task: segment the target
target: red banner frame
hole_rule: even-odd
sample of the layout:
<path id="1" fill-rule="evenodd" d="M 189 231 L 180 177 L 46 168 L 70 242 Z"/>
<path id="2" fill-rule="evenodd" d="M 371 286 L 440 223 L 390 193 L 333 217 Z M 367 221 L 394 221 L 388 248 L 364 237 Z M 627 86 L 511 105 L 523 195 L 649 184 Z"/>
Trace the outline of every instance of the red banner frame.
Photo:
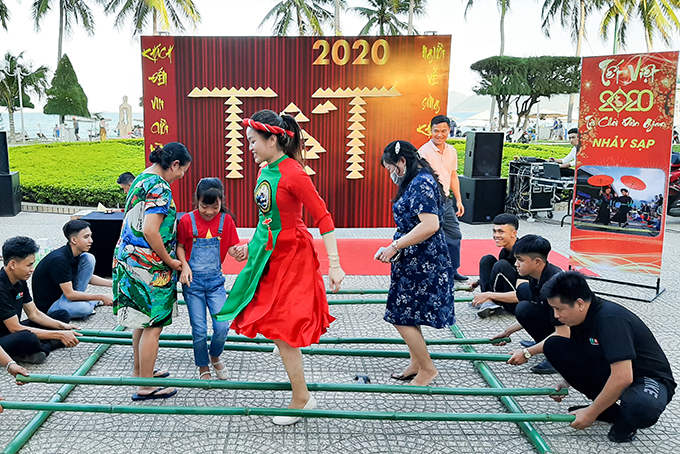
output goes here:
<path id="1" fill-rule="evenodd" d="M 258 169 L 246 147 L 241 119 L 263 108 L 287 112 L 297 118 L 305 132 L 307 170 L 339 227 L 377 227 L 393 225 L 390 200 L 396 190 L 380 163 L 383 147 L 395 139 L 409 140 L 418 147 L 429 140 L 429 122 L 434 115 L 446 114 L 451 36 L 367 37 L 169 37 L 147 36 L 142 39 L 146 152 L 155 144 L 174 140 L 185 143 L 195 160 L 185 177 L 172 187 L 179 210 L 191 210 L 194 189 L 200 177 L 219 176 L 225 183 L 227 205 L 236 213 L 238 226 L 254 226 L 257 214 L 252 194 Z"/>
<path id="2" fill-rule="evenodd" d="M 575 214 L 572 220 L 570 264 L 575 267 L 597 268 L 659 276 L 661 269 L 676 87 L 678 52 L 620 55 L 583 58 L 582 66 L 579 128 L 581 147 L 577 154 L 576 185 L 574 194 Z M 617 208 L 602 213 L 595 200 L 602 199 L 608 185 L 622 196 L 624 188 L 634 200 L 631 213 L 619 216 L 627 220 L 620 228 L 617 222 L 605 223 Z M 663 203 L 659 203 L 658 195 L 663 197 Z"/>

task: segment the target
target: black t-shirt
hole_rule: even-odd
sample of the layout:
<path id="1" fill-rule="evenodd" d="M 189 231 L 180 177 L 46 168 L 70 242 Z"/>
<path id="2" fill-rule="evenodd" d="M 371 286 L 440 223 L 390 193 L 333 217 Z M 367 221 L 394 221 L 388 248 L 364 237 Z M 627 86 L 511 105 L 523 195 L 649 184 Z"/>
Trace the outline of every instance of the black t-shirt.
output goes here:
<path id="1" fill-rule="evenodd" d="M 15 316 L 17 316 L 20 321 L 23 305 L 31 302 L 32 300 L 26 281 L 19 281 L 16 285 L 12 285 L 6 273 L 4 267 L 0 271 L 0 337 L 12 334 L 3 322 Z"/>
<path id="2" fill-rule="evenodd" d="M 545 283 L 554 276 L 563 272 L 563 270 L 556 266 L 548 262 L 547 262 L 539 280 L 529 276 L 527 277 L 529 286 L 531 293 L 531 301 L 542 304 L 544 306 L 550 311 L 550 316 L 553 326 L 560 326 L 564 325 L 554 317 L 554 312 L 547 302 L 547 300 L 541 297 L 541 290 Z"/>
<path id="3" fill-rule="evenodd" d="M 621 361 L 628 360 L 632 361 L 633 374 L 635 378 L 644 376 L 661 380 L 665 383 L 672 395 L 676 386 L 668 360 L 657 341 L 647 326 L 634 314 L 618 304 L 594 296 L 590 305 L 586 318 L 582 324 L 571 327 L 571 338 L 589 348 L 589 354 L 610 364 Z"/>
<path id="4" fill-rule="evenodd" d="M 504 249 L 503 247 L 499 253 L 499 261 L 504 260 L 508 262 L 514 269 L 515 263 L 515 257 L 512 251 L 505 248 Z"/>
<path id="5" fill-rule="evenodd" d="M 67 243 L 66 245 L 51 252 L 39 262 L 33 275 L 32 283 L 32 287 L 36 305 L 39 310 L 46 313 L 54 302 L 64 294 L 59 284 L 74 281 L 77 271 L 79 259 L 74 257 L 70 247 Z"/>

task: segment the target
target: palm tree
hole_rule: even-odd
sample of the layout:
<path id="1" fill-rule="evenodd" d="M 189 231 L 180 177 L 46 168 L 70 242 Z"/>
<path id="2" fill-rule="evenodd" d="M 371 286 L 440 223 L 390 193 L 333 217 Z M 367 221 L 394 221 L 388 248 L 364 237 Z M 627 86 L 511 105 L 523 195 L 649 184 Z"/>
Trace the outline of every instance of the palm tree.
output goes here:
<path id="1" fill-rule="evenodd" d="M 378 35 L 403 35 L 405 30 L 408 32 L 409 25 L 398 18 L 399 15 L 403 15 L 408 13 L 410 9 L 409 0 L 366 0 L 370 7 L 355 7 L 351 9 L 363 17 L 368 20 L 366 24 L 359 33 L 359 35 L 367 35 L 376 27 Z M 415 0 L 413 3 L 413 15 L 422 15 L 425 11 L 425 0 Z"/>
<path id="2" fill-rule="evenodd" d="M 568 29 L 571 33 L 571 39 L 576 45 L 576 51 L 575 56 L 580 57 L 582 45 L 585 35 L 585 26 L 586 18 L 595 6 L 592 0 L 545 0 L 542 9 L 542 30 L 548 38 L 551 24 L 559 15 L 559 20 L 562 27 Z M 572 119 L 574 101 L 575 97 L 572 93 L 569 98 L 567 117 L 567 123 L 571 123 Z"/>
<path id="3" fill-rule="evenodd" d="M 498 8 L 501 14 L 500 21 L 500 36 L 501 40 L 500 51 L 499 55 L 502 56 L 504 55 L 504 50 L 505 38 L 504 27 L 505 17 L 507 13 L 510 9 L 510 0 L 496 0 Z M 468 11 L 473 5 L 475 0 L 468 0 L 465 10 L 464 15 L 465 19 Z"/>
<path id="4" fill-rule="evenodd" d="M 600 26 L 600 35 L 606 40 L 612 24 L 620 18 L 618 32 L 616 30 L 614 39 L 619 41 L 625 48 L 627 35 L 627 28 L 631 21 L 636 18 L 640 20 L 644 30 L 647 52 L 652 52 L 654 36 L 658 33 L 665 44 L 671 44 L 671 32 L 680 30 L 680 21 L 676 15 L 676 11 L 680 6 L 680 0 L 615 0 L 605 13 Z"/>
<path id="5" fill-rule="evenodd" d="M 82 26 L 89 35 L 94 35 L 94 18 L 91 10 L 84 0 L 59 0 L 59 24 L 58 55 L 57 64 L 61 60 L 62 52 L 62 45 L 64 32 L 68 36 L 72 32 L 74 23 L 82 23 Z M 53 8 L 53 0 L 34 0 L 32 7 L 32 17 L 34 21 L 36 31 L 40 30 L 41 21 L 45 18 L 46 14 Z"/>
<path id="6" fill-rule="evenodd" d="M 505 35 L 504 30 L 505 17 L 510 8 L 510 0 L 496 0 L 498 8 L 500 12 L 500 51 L 499 56 L 504 56 Z M 495 99 L 492 99 L 490 108 L 489 123 L 492 123 L 495 112 Z M 467 13 L 474 3 L 474 0 L 468 0 L 464 14 L 466 19 Z M 507 121 L 505 119 L 501 127 L 507 127 Z M 507 117 L 500 116 L 507 119 Z"/>
<path id="7" fill-rule="evenodd" d="M 0 68 L 4 67 L 0 72 L 0 106 L 6 106 L 9 114 L 10 139 L 14 141 L 15 135 L 15 130 L 13 114 L 20 105 L 19 98 L 20 97 L 18 75 L 21 71 L 21 92 L 23 107 L 34 108 L 27 93 L 32 92 L 42 97 L 48 85 L 47 75 L 49 70 L 46 66 L 41 66 L 34 70 L 30 67 L 22 64 L 18 61 L 23 58 L 23 52 L 16 56 L 12 55 L 8 50 L 0 62 Z"/>
<path id="8" fill-rule="evenodd" d="M 333 18 L 333 14 L 324 7 L 334 2 L 339 9 L 338 2 L 331 0 L 280 0 L 266 15 L 260 24 L 259 28 L 263 27 L 266 22 L 273 19 L 274 25 L 272 30 L 274 35 L 279 36 L 285 36 L 289 34 L 293 25 L 297 26 L 297 32 L 299 36 L 314 35 L 318 36 L 324 34 L 323 28 L 323 24 L 329 23 Z M 340 7 L 344 1 L 339 2 Z M 338 22 L 335 27 L 340 27 Z M 338 29 L 335 30 L 337 35 Z"/>
<path id="9" fill-rule="evenodd" d="M 153 35 L 157 35 L 159 30 L 168 31 L 174 28 L 179 31 L 185 31 L 184 20 L 188 21 L 194 28 L 201 20 L 200 14 L 192 0 L 98 0 L 105 4 L 105 13 L 110 14 L 117 12 L 115 23 L 116 27 L 121 27 L 128 17 L 132 17 L 133 27 L 133 35 L 141 35 L 151 13 Z"/>
<path id="10" fill-rule="evenodd" d="M 5 0 L 0 0 L 0 24 L 5 30 L 9 29 L 7 27 L 7 22 L 10 18 L 10 14 L 8 9 L 4 1 Z"/>

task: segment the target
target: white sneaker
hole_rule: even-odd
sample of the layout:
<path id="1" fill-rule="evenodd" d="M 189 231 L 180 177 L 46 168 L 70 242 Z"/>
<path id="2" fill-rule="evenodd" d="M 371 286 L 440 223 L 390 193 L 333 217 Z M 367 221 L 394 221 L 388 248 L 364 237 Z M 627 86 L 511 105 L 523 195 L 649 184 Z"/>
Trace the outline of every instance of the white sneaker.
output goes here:
<path id="1" fill-rule="evenodd" d="M 272 422 L 276 425 L 285 426 L 292 425 L 296 423 L 302 419 L 302 417 L 278 416 L 272 418 Z M 303 408 L 303 410 L 310 410 L 318 408 L 316 400 L 310 395 L 310 397 L 308 401 Z"/>

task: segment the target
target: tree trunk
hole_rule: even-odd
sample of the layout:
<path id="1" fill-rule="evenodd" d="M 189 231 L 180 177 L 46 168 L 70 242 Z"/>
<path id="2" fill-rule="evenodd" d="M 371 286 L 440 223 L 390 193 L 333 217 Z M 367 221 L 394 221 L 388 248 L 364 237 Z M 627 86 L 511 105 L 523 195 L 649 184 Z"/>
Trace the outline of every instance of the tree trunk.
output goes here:
<path id="1" fill-rule="evenodd" d="M 651 31 L 645 31 L 645 40 L 647 48 L 647 52 L 649 53 L 653 51 L 653 46 L 651 40 Z"/>
<path id="2" fill-rule="evenodd" d="M 10 101 L 8 108 L 9 127 L 10 131 L 10 136 L 9 138 L 10 142 L 16 142 L 15 127 L 14 118 L 13 116 L 14 110 L 11 105 L 12 104 Z"/>
<path id="3" fill-rule="evenodd" d="M 154 8 L 152 17 L 153 25 L 153 34 L 154 36 L 158 35 L 157 22 L 157 12 Z"/>
<path id="4" fill-rule="evenodd" d="M 415 0 L 409 0 L 409 11 L 408 26 L 408 30 L 407 32 L 409 36 L 413 35 L 413 24 L 414 4 Z"/>
<path id="5" fill-rule="evenodd" d="M 585 29 L 585 0 L 580 0 L 579 5 L 580 9 L 579 20 L 579 27 L 577 37 L 576 56 L 580 57 L 583 39 L 584 39 Z M 567 124 L 569 127 L 572 122 L 573 118 L 573 109 L 575 100 L 575 96 L 572 92 L 569 97 L 568 109 L 567 116 Z M 617 39 L 616 35 L 614 39 Z"/>
<path id="6" fill-rule="evenodd" d="M 340 13 L 340 0 L 335 0 L 335 8 L 334 21 L 335 35 L 337 36 L 341 35 Z"/>
<path id="7" fill-rule="evenodd" d="M 500 39 L 501 43 L 500 48 L 500 56 L 504 56 L 504 40 L 505 42 L 504 33 L 504 23 L 506 12 L 506 0 L 501 0 L 501 7 L 500 30 Z"/>
<path id="8" fill-rule="evenodd" d="M 59 9 L 59 26 L 58 49 L 58 53 L 57 68 L 61 59 L 62 53 L 62 47 L 64 27 L 64 19 L 65 11 L 64 0 L 60 0 Z"/>

